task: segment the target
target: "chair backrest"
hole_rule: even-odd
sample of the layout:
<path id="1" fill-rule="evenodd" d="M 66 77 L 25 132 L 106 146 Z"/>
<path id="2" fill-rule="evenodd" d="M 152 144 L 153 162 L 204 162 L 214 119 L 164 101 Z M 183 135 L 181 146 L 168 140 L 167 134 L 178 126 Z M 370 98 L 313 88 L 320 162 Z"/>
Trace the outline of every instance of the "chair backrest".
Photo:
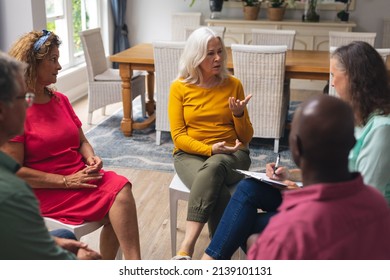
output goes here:
<path id="1" fill-rule="evenodd" d="M 87 30 L 79 32 L 83 48 L 86 62 L 87 70 L 88 77 L 89 81 L 94 81 L 95 76 L 104 72 L 109 68 L 106 57 L 103 43 L 100 28 L 96 28 Z"/>
<path id="2" fill-rule="evenodd" d="M 329 47 L 338 47 L 344 45 L 346 45 L 354 41 L 363 41 L 368 43 L 373 46 L 375 45 L 376 32 L 344 32 L 330 31 L 329 34 Z"/>
<path id="3" fill-rule="evenodd" d="M 177 77 L 178 73 L 179 60 L 184 50 L 185 42 L 163 41 L 158 41 L 153 43 L 155 72 L 156 110 L 156 122 L 155 126 L 157 131 L 170 131 L 168 115 L 168 101 L 171 82 Z"/>
<path id="4" fill-rule="evenodd" d="M 385 48 L 387 49 L 381 48 L 376 48 L 377 52 L 380 54 L 386 64 L 386 62 L 387 60 L 390 55 L 390 48 Z M 330 72 L 329 79 L 329 95 L 336 96 L 338 97 L 339 95 L 337 92 L 333 86 L 332 88 L 332 76 Z M 332 54 L 337 48 L 338 47 L 330 47 L 330 54 Z"/>
<path id="5" fill-rule="evenodd" d="M 246 95 L 252 94 L 253 96 L 248 104 L 248 111 L 254 130 L 254 137 L 267 138 L 280 138 L 283 134 L 288 105 L 288 96 L 284 89 L 285 65 L 287 46 L 265 46 L 251 45 L 231 44 L 234 71 L 234 75 L 241 80 Z"/>
<path id="6" fill-rule="evenodd" d="M 253 29 L 251 30 L 252 38 L 252 45 L 287 45 L 288 50 L 292 50 L 294 47 L 296 32 L 295 30 L 282 30 L 260 29 Z"/>
<path id="7" fill-rule="evenodd" d="M 201 24 L 201 15 L 203 15 L 199 12 L 196 12 L 192 13 L 174 13 L 172 16 L 172 41 L 184 41 L 186 40 L 185 33 L 185 28 L 188 27 L 199 27 Z"/>
<path id="8" fill-rule="evenodd" d="M 383 33 L 382 44 L 382 48 L 390 48 L 390 18 L 384 18 L 383 21 Z"/>
<path id="9" fill-rule="evenodd" d="M 226 31 L 226 27 L 222 26 L 204 26 L 209 28 L 215 32 L 217 36 L 221 37 L 221 39 L 224 39 L 225 31 Z M 185 27 L 185 39 L 188 39 L 192 32 L 202 26 L 196 26 L 198 27 L 191 26 L 193 27 Z"/>
<path id="10" fill-rule="evenodd" d="M 379 54 L 381 55 L 384 60 L 385 64 L 386 63 L 388 58 L 390 55 L 390 48 L 378 48 L 376 49 Z"/>

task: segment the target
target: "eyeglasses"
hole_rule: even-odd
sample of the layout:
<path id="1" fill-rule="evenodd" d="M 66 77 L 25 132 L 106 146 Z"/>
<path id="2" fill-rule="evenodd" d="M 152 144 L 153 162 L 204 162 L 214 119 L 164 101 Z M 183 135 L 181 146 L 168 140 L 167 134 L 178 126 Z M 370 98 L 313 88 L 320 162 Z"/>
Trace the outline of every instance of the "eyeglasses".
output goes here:
<path id="1" fill-rule="evenodd" d="M 17 96 L 16 99 L 25 99 L 27 106 L 27 107 L 31 107 L 33 105 L 35 97 L 35 94 L 33 93 L 29 93 L 30 92 L 26 93 L 27 94 L 21 96 Z"/>

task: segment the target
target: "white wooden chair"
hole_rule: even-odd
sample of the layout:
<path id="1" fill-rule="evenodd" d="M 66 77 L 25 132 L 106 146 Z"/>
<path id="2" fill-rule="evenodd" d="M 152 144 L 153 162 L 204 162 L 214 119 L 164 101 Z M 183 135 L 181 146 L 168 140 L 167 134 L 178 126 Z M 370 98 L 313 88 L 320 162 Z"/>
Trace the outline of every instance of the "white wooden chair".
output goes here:
<path id="1" fill-rule="evenodd" d="M 279 152 L 279 139 L 283 136 L 288 108 L 289 102 L 289 91 L 286 87 L 289 85 L 284 82 L 285 74 L 285 65 L 287 46 L 265 46 L 251 45 L 231 44 L 234 71 L 234 75 L 241 80 L 246 95 L 251 94 L 253 95 L 251 100 L 248 104 L 248 111 L 254 130 L 254 138 L 274 138 L 274 151 Z"/>
<path id="2" fill-rule="evenodd" d="M 380 54 L 386 64 L 386 62 L 387 60 L 390 55 L 390 48 L 380 48 L 375 50 Z M 332 85 L 332 76 L 330 72 L 329 79 L 329 95 L 339 97 L 339 95 L 335 89 Z M 330 54 L 332 54 L 337 48 L 338 47 L 330 47 Z"/>
<path id="3" fill-rule="evenodd" d="M 109 68 L 105 53 L 104 47 L 99 27 L 80 32 L 80 36 L 83 47 L 87 67 L 88 85 L 88 124 L 92 124 L 92 115 L 95 110 L 102 108 L 103 110 L 103 114 L 105 114 L 105 106 L 122 101 L 122 81 L 118 69 Z M 142 110 L 142 115 L 145 116 L 145 76 L 140 74 L 141 72 L 134 74 L 131 81 L 132 96 L 131 100 L 133 100 L 139 95 L 141 96 Z"/>
<path id="4" fill-rule="evenodd" d="M 105 220 L 94 222 L 87 222 L 80 225 L 72 225 L 66 224 L 51 218 L 45 217 L 44 218 L 45 224 L 49 231 L 59 229 L 65 229 L 69 230 L 74 233 L 77 239 L 78 240 L 79 240 L 84 236 L 89 234 L 95 231 L 101 227 L 105 224 Z M 119 248 L 116 257 L 116 259 L 121 260 L 122 258 L 122 253 L 121 248 Z"/>
<path id="5" fill-rule="evenodd" d="M 251 44 L 254 45 L 287 45 L 287 50 L 292 50 L 294 47 L 296 32 L 295 30 L 285 30 L 263 29 L 252 29 L 251 32 L 252 36 L 252 40 Z"/>
<path id="6" fill-rule="evenodd" d="M 171 82 L 177 77 L 178 73 L 179 59 L 184 49 L 185 43 L 184 41 L 180 42 L 166 41 L 157 41 L 153 43 L 155 72 L 155 85 L 156 91 L 155 95 L 156 103 L 156 120 L 155 124 L 156 134 L 156 145 L 160 145 L 161 141 L 161 135 L 162 131 L 170 132 L 170 128 L 168 114 L 168 101 Z"/>
<path id="7" fill-rule="evenodd" d="M 175 174 L 169 186 L 169 201 L 170 221 L 171 243 L 171 249 L 172 257 L 176 255 L 177 237 L 177 218 L 178 202 L 179 200 L 188 201 L 190 192 L 189 188 L 184 184 L 176 173 Z M 239 249 L 239 259 L 245 259 L 246 256 L 242 249 Z M 233 194 L 236 188 L 237 184 L 230 186 L 229 191 Z"/>
<path id="8" fill-rule="evenodd" d="M 226 30 L 226 27 L 222 26 L 204 26 L 209 28 L 215 32 L 217 36 L 221 37 L 222 41 L 224 39 L 224 35 Z M 185 38 L 188 39 L 192 32 L 202 26 L 197 26 L 199 27 L 185 27 Z"/>
<path id="9" fill-rule="evenodd" d="M 376 32 L 346 32 L 330 31 L 329 34 L 329 47 L 340 47 L 338 46 L 346 45 L 354 41 L 363 41 L 368 43 L 373 46 L 375 45 Z"/>
<path id="10" fill-rule="evenodd" d="M 174 13 L 171 18 L 172 22 L 172 35 L 171 40 L 174 41 L 185 41 L 186 39 L 185 33 L 186 35 L 185 28 L 188 27 L 192 27 L 196 28 L 200 26 L 201 24 L 201 18 L 202 14 L 199 12 L 187 13 L 189 12 L 177 12 L 179 13 Z"/>

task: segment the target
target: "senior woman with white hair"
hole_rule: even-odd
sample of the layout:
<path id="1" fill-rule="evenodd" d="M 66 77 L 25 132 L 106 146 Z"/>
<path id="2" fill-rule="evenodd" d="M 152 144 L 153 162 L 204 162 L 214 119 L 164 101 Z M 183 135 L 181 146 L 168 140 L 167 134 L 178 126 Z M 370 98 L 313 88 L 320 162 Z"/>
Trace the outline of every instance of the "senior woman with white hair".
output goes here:
<path id="1" fill-rule="evenodd" d="M 168 109 L 172 137 L 174 144 L 174 165 L 179 177 L 190 190 L 185 236 L 177 255 L 172 259 L 180 259 L 187 260 L 192 258 L 196 242 L 205 223 L 208 223 L 210 235 L 214 232 L 230 198 L 228 187 L 242 179 L 242 175 L 236 173 L 232 169 L 248 169 L 251 163 L 248 146 L 253 134 L 253 128 L 249 118 L 246 106 L 252 95 L 245 96 L 241 81 L 229 74 L 226 65 L 227 55 L 223 40 L 207 27 L 201 27 L 193 32 L 188 39 L 180 60 L 178 77 L 171 85 Z"/>

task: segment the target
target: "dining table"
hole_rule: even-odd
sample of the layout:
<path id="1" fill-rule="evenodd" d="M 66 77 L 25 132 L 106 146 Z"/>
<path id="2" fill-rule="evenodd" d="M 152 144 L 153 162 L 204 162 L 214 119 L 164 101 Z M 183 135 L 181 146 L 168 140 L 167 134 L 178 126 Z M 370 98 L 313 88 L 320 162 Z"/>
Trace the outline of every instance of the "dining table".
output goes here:
<path id="1" fill-rule="evenodd" d="M 121 131 L 126 136 L 131 136 L 134 129 L 143 129 L 149 127 L 155 120 L 154 81 L 154 64 L 153 45 L 150 43 L 143 43 L 134 46 L 110 56 L 110 61 L 115 62 L 119 64 L 119 70 L 122 81 L 122 91 L 123 117 L 121 123 Z M 311 50 L 288 50 L 286 54 L 285 71 L 285 78 L 290 79 L 321 80 L 329 80 L 329 63 L 330 65 L 329 51 Z M 141 122 L 133 122 L 132 117 L 131 88 L 131 80 L 134 70 L 139 70 L 146 71 L 146 93 L 147 95 L 146 110 L 149 116 Z M 227 47 L 227 67 L 234 72 L 231 48 Z M 390 69 L 390 59 L 387 59 L 387 68 Z"/>

